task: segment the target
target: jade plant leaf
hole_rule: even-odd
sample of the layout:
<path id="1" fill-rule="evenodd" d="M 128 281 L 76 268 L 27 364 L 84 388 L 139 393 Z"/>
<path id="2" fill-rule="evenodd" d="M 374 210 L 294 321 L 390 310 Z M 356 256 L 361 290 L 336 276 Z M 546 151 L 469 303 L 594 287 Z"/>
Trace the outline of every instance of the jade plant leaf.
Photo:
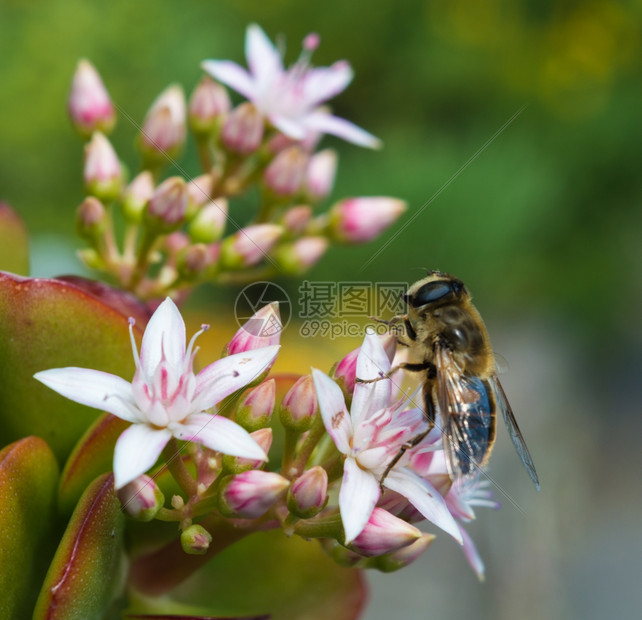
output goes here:
<path id="1" fill-rule="evenodd" d="M 113 486 L 113 475 L 106 474 L 96 479 L 85 491 L 71 518 L 45 578 L 33 616 L 33 620 L 98 620 L 104 618 L 105 613 L 122 588 L 124 581 L 125 560 L 123 546 L 124 516 Z"/>
<path id="2" fill-rule="evenodd" d="M 22 275 L 28 275 L 29 271 L 29 261 L 28 238 L 27 230 L 22 220 L 8 204 L 0 202 L 0 269 Z"/>
<path id="3" fill-rule="evenodd" d="M 31 279 L 0 272 L 0 399 L 0 441 L 3 445 L 27 435 L 37 435 L 45 439 L 62 463 L 78 439 L 100 413 L 68 400 L 32 379 L 34 373 L 45 369 L 69 366 L 92 368 L 118 375 L 130 380 L 134 370 L 128 331 L 128 314 L 115 304 L 109 295 L 89 292 L 76 283 L 47 279 Z M 143 327 L 138 321 L 135 328 L 139 336 Z M 119 293 L 112 289 L 112 297 L 119 299 Z"/>
<path id="4" fill-rule="evenodd" d="M 55 549 L 57 524 L 56 519 L 56 494 L 58 479 L 58 467 L 54 454 L 44 441 L 37 437 L 27 437 L 4 448 L 0 453 L 0 567 L 0 618 L 25 618 L 30 617 L 49 562 Z"/>

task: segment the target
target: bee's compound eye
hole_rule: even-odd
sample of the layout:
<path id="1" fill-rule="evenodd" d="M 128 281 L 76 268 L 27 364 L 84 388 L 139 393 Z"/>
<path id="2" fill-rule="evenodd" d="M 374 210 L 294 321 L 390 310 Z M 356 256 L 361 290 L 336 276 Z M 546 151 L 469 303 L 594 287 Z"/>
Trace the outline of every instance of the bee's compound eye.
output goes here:
<path id="1" fill-rule="evenodd" d="M 450 283 L 445 281 L 433 281 L 424 285 L 409 299 L 409 303 L 414 307 L 417 308 L 442 299 L 445 297 L 453 294 L 453 290 Z"/>

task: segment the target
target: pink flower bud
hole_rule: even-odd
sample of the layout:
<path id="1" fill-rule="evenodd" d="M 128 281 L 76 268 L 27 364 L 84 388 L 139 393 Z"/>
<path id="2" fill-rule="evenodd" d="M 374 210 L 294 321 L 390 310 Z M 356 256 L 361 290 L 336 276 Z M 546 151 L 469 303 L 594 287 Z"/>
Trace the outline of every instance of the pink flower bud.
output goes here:
<path id="1" fill-rule="evenodd" d="M 77 215 L 77 229 L 80 236 L 89 240 L 93 240 L 100 235 L 104 228 L 106 213 L 104 205 L 95 197 L 91 196 L 85 199 L 78 208 Z"/>
<path id="2" fill-rule="evenodd" d="M 194 242 L 211 243 L 220 239 L 224 231 L 228 212 L 228 201 L 224 198 L 218 198 L 214 201 L 210 202 L 202 207 L 196 214 L 191 221 L 189 227 L 189 233 L 190 237 Z"/>
<path id="3" fill-rule="evenodd" d="M 191 129 L 197 134 L 208 134 L 212 132 L 216 126 L 216 121 L 222 116 L 228 113 L 231 107 L 230 100 L 227 90 L 222 86 L 205 75 L 201 80 L 195 89 L 190 99 L 188 110 L 188 116 Z"/>
<path id="4" fill-rule="evenodd" d="M 241 104 L 229 113 L 223 125 L 221 132 L 221 139 L 224 146 L 231 151 L 243 155 L 248 155 L 257 150 L 260 145 L 263 138 L 264 128 L 264 121 L 261 115 L 255 107 L 249 101 Z"/>
<path id="5" fill-rule="evenodd" d="M 250 319 L 249 318 L 236 333 L 230 342 L 225 346 L 224 353 L 230 355 L 273 345 L 279 345 L 282 328 L 279 310 L 278 302 L 273 302 L 259 309 Z"/>
<path id="6" fill-rule="evenodd" d="M 292 146 L 280 151 L 266 169 L 263 176 L 265 184 L 277 197 L 288 197 L 297 193 L 301 187 L 303 182 L 308 161 L 308 157 L 306 153 L 297 146 Z"/>
<path id="7" fill-rule="evenodd" d="M 223 455 L 223 463 L 224 467 L 227 472 L 237 474 L 252 469 L 256 469 L 262 467 L 266 461 L 262 460 L 250 459 Z M 249 434 L 264 451 L 267 455 L 272 445 L 273 437 L 273 432 L 271 428 L 262 428 Z"/>
<path id="8" fill-rule="evenodd" d="M 162 92 L 149 109 L 144 120 L 140 138 L 140 144 L 143 154 L 154 159 L 167 155 L 176 155 L 185 142 L 186 130 L 186 121 L 185 98 L 182 88 L 177 85 L 172 85 Z"/>
<path id="9" fill-rule="evenodd" d="M 312 216 L 312 211 L 311 207 L 304 205 L 300 205 L 288 209 L 281 221 L 282 226 L 286 229 L 287 232 L 297 235 L 303 233 Z"/>
<path id="10" fill-rule="evenodd" d="M 322 200 L 328 196 L 333 188 L 337 166 L 337 155 L 335 151 L 331 149 L 326 149 L 317 153 L 311 157 L 307 168 L 305 185 L 306 193 L 312 201 L 317 202 Z"/>
<path id="11" fill-rule="evenodd" d="M 435 535 L 424 533 L 421 537 L 410 544 L 389 554 L 383 555 L 374 559 L 374 566 L 379 570 L 383 572 L 392 572 L 400 569 L 412 563 L 421 555 L 426 551 L 435 539 Z"/>
<path id="12" fill-rule="evenodd" d="M 329 243 L 325 237 L 312 236 L 301 238 L 293 242 L 280 245 L 275 252 L 275 258 L 278 265 L 286 274 L 293 275 L 297 275 L 306 271 L 316 263 L 323 255 L 326 251 Z"/>
<path id="13" fill-rule="evenodd" d="M 179 253 L 176 266 L 179 272 L 185 279 L 192 280 L 204 275 L 207 269 L 217 262 L 218 254 L 214 251 L 212 247 L 205 244 L 200 243 L 192 245 L 188 245 Z"/>
<path id="14" fill-rule="evenodd" d="M 100 131 L 107 134 L 113 129 L 116 119 L 114 106 L 98 72 L 89 61 L 82 59 L 78 63 L 72 82 L 68 103 L 68 111 L 73 124 L 83 136 L 88 137 L 95 131 Z"/>
<path id="15" fill-rule="evenodd" d="M 135 177 L 124 191 L 122 202 L 123 215 L 131 222 L 136 223 L 140 222 L 145 209 L 154 192 L 154 183 L 152 174 L 148 171 L 143 171 Z"/>
<path id="16" fill-rule="evenodd" d="M 318 410 L 316 393 L 311 375 L 304 375 L 293 385 L 283 398 L 280 411 L 280 418 L 284 427 L 300 432 L 308 431 Z"/>
<path id="17" fill-rule="evenodd" d="M 103 201 L 110 201 L 115 199 L 119 196 L 122 186 L 123 175 L 121 165 L 115 152 L 108 139 L 101 132 L 95 132 L 92 136 L 91 140 L 85 148 L 84 181 L 88 193 L 95 196 Z"/>
<path id="18" fill-rule="evenodd" d="M 209 174 L 203 174 L 193 179 L 187 184 L 187 188 L 190 206 L 195 207 L 200 207 L 210 201 L 213 188 L 213 177 Z"/>
<path id="19" fill-rule="evenodd" d="M 222 259 L 224 266 L 230 269 L 240 269 L 258 264 L 264 259 L 283 233 L 283 227 L 273 224 L 256 224 L 244 228 L 223 240 L 222 251 Z"/>
<path id="20" fill-rule="evenodd" d="M 380 508 L 375 508 L 368 522 L 360 534 L 351 542 L 350 547 L 362 555 L 368 557 L 391 553 L 399 549 L 409 545 L 421 538 L 422 532 L 415 527 Z"/>
<path id="21" fill-rule="evenodd" d="M 166 229 L 171 229 L 177 227 L 183 222 L 186 212 L 188 199 L 186 185 L 182 178 L 178 177 L 170 177 L 157 187 L 148 205 L 147 212 L 148 219 Z"/>
<path id="22" fill-rule="evenodd" d="M 154 480 L 150 476 L 143 474 L 130 483 L 119 489 L 117 493 L 122 506 L 125 511 L 136 520 L 143 521 L 151 521 L 156 515 L 162 507 L 164 503 L 164 496 Z"/>
<path id="23" fill-rule="evenodd" d="M 255 431 L 269 426 L 275 405 L 276 384 L 274 378 L 263 382 L 248 392 L 238 406 L 235 413 L 235 421 L 248 431 Z"/>
<path id="24" fill-rule="evenodd" d="M 212 541 L 212 536 L 205 528 L 198 524 L 193 524 L 185 529 L 181 534 L 180 539 L 182 548 L 185 553 L 193 555 L 202 555 L 206 553 Z"/>
<path id="25" fill-rule="evenodd" d="M 343 200 L 333 206 L 330 212 L 330 223 L 332 231 L 337 240 L 352 243 L 366 242 L 375 239 L 397 219 L 406 210 L 406 204 L 401 200 L 385 197 L 362 197 Z"/>
<path id="26" fill-rule="evenodd" d="M 262 516 L 269 508 L 275 504 L 284 493 L 290 484 L 287 479 L 273 472 L 267 472 L 259 470 L 252 470 L 231 477 L 223 486 L 220 498 L 219 507 L 222 513 L 227 516 L 236 516 L 244 518 L 256 518 Z"/>
<path id="27" fill-rule="evenodd" d="M 327 472 L 321 466 L 316 466 L 304 472 L 300 477 L 293 481 L 288 491 L 287 500 L 288 509 L 296 516 L 304 519 L 313 517 L 321 511 L 326 505 L 328 498 L 327 494 L 328 480 Z"/>

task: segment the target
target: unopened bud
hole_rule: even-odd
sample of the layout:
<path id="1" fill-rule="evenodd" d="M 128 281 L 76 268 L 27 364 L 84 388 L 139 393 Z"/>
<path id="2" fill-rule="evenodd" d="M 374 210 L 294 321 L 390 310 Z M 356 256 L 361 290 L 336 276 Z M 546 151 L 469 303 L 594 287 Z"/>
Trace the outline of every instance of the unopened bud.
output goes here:
<path id="1" fill-rule="evenodd" d="M 422 532 L 412 525 L 394 516 L 382 508 L 375 508 L 365 527 L 353 541 L 348 541 L 352 549 L 363 556 L 370 557 L 391 553 L 409 545 L 421 538 Z"/>
<path id="2" fill-rule="evenodd" d="M 177 261 L 177 268 L 179 272 L 184 278 L 189 280 L 196 278 L 204 273 L 211 265 L 215 264 L 218 254 L 213 247 L 205 244 L 194 244 L 186 247 L 179 253 Z"/>
<path id="3" fill-rule="evenodd" d="M 293 385 L 283 398 L 280 410 L 280 419 L 284 427 L 299 432 L 308 431 L 318 410 L 316 393 L 311 375 L 304 375 Z"/>
<path id="4" fill-rule="evenodd" d="M 221 197 L 202 206 L 198 211 L 191 221 L 189 227 L 189 233 L 190 237 L 194 242 L 211 243 L 220 239 L 224 231 L 228 213 L 228 203 L 227 199 Z"/>
<path id="5" fill-rule="evenodd" d="M 279 344 L 282 327 L 278 302 L 273 302 L 263 307 L 244 323 L 224 349 L 224 354 L 229 355 Z"/>
<path id="6" fill-rule="evenodd" d="M 263 177 L 266 186 L 278 197 L 287 197 L 292 196 L 298 192 L 303 183 L 308 162 L 308 156 L 302 149 L 297 146 L 292 146 L 280 151 L 265 170 Z"/>
<path id="7" fill-rule="evenodd" d="M 232 476 L 223 483 L 219 497 L 219 508 L 222 514 L 229 517 L 256 518 L 261 516 L 280 499 L 290 484 L 288 480 L 276 473 L 257 470 L 253 470 Z"/>
<path id="8" fill-rule="evenodd" d="M 435 535 L 424 533 L 421 537 L 410 544 L 396 551 L 373 558 L 371 562 L 371 566 L 383 572 L 393 572 L 411 564 L 421 555 L 426 551 L 435 539 Z"/>
<path id="9" fill-rule="evenodd" d="M 143 171 L 136 176 L 127 187 L 123 193 L 122 206 L 123 213 L 126 219 L 133 223 L 139 223 L 141 220 L 146 207 L 154 192 L 154 183 L 152 174 L 148 171 Z"/>
<path id="10" fill-rule="evenodd" d="M 204 527 L 198 524 L 193 524 L 184 530 L 181 534 L 180 539 L 182 548 L 185 553 L 193 555 L 202 555 L 206 553 L 212 541 L 212 536 Z"/>
<path id="11" fill-rule="evenodd" d="M 302 234 L 312 217 L 312 208 L 306 205 L 300 205 L 288 209 L 286 213 L 283 216 L 280 223 L 285 229 L 289 233 L 296 235 Z"/>
<path id="12" fill-rule="evenodd" d="M 335 151 L 331 149 L 326 149 L 313 155 L 310 159 L 307 169 L 305 183 L 306 194 L 312 202 L 318 202 L 326 198 L 332 191 L 336 174 L 337 164 L 337 155 Z"/>
<path id="13" fill-rule="evenodd" d="M 104 205 L 97 198 L 90 196 L 85 199 L 78 208 L 76 221 L 78 234 L 84 238 L 93 241 L 102 234 L 106 220 L 106 213 Z"/>
<path id="14" fill-rule="evenodd" d="M 303 273 L 313 266 L 323 255 L 326 251 L 329 243 L 326 238 L 317 236 L 301 238 L 293 242 L 281 244 L 274 253 L 274 257 L 281 270 L 289 275 L 298 275 Z"/>
<path id="15" fill-rule="evenodd" d="M 229 113 L 222 127 L 221 134 L 221 140 L 223 144 L 228 150 L 241 155 L 248 155 L 257 150 L 260 145 L 263 138 L 264 128 L 264 121 L 261 115 L 255 107 L 249 101 L 241 104 Z"/>
<path id="16" fill-rule="evenodd" d="M 249 431 L 257 431 L 269 426 L 275 405 L 276 384 L 274 378 L 263 382 L 248 392 L 238 406 L 235 413 L 235 421 L 244 428 Z"/>
<path id="17" fill-rule="evenodd" d="M 119 489 L 117 493 L 123 509 L 133 518 L 140 521 L 151 521 L 163 506 L 164 502 L 164 496 L 154 480 L 150 476 L 143 474 L 130 483 Z"/>
<path id="18" fill-rule="evenodd" d="M 287 505 L 290 512 L 300 518 L 305 519 L 313 517 L 321 511 L 325 506 L 328 500 L 327 490 L 328 484 L 328 478 L 326 470 L 319 466 L 316 466 L 304 472 L 300 477 L 293 481 L 288 491 L 287 500 Z"/>
<path id="19" fill-rule="evenodd" d="M 198 135 L 205 135 L 211 133 L 215 128 L 218 120 L 229 111 L 231 106 L 229 96 L 227 90 L 222 86 L 205 75 L 201 80 L 195 89 L 190 99 L 188 110 L 188 117 L 190 126 L 193 132 Z"/>
<path id="20" fill-rule="evenodd" d="M 78 63 L 72 82 L 68 103 L 68 111 L 73 124 L 80 134 L 88 138 L 95 131 L 100 131 L 107 134 L 113 129 L 116 119 L 114 106 L 98 72 L 89 61 L 82 59 Z"/>
<path id="21" fill-rule="evenodd" d="M 265 259 L 268 253 L 276 243 L 283 232 L 283 227 L 273 224 L 256 224 L 244 228 L 225 239 L 222 246 L 222 262 L 227 269 L 241 269 L 258 264 Z"/>
<path id="22" fill-rule="evenodd" d="M 337 240 L 350 243 L 358 243 L 370 241 L 376 238 L 393 223 L 406 209 L 406 203 L 398 199 L 386 197 L 361 197 L 342 200 L 333 206 L 329 214 L 330 218 L 330 229 Z"/>
<path id="23" fill-rule="evenodd" d="M 211 198 L 213 187 L 213 179 L 211 174 L 203 174 L 191 180 L 187 185 L 189 204 L 190 209 L 196 211 L 197 208 L 209 202 Z"/>
<path id="24" fill-rule="evenodd" d="M 162 92 L 153 103 L 145 117 L 140 137 L 140 147 L 144 156 L 153 161 L 158 161 L 167 156 L 176 156 L 185 142 L 186 130 L 186 121 L 185 98 L 182 88 L 177 85 L 172 85 Z"/>
<path id="25" fill-rule="evenodd" d="M 264 465 L 265 460 L 252 459 L 237 457 L 233 457 L 229 455 L 223 455 L 223 467 L 226 472 L 237 474 L 245 471 L 259 468 Z M 267 455 L 271 447 L 273 439 L 273 432 L 271 428 L 263 428 L 249 434 L 252 438 L 263 450 Z"/>
<path id="26" fill-rule="evenodd" d="M 167 231 L 178 227 L 183 222 L 187 208 L 188 197 L 185 183 L 181 177 L 170 177 L 157 187 L 148 205 L 147 212 L 147 218 L 152 223 Z"/>
<path id="27" fill-rule="evenodd" d="M 121 165 L 115 152 L 108 139 L 101 132 L 95 132 L 92 136 L 91 140 L 85 147 L 84 179 L 87 192 L 105 202 L 112 201 L 118 197 L 122 188 L 123 174 Z"/>

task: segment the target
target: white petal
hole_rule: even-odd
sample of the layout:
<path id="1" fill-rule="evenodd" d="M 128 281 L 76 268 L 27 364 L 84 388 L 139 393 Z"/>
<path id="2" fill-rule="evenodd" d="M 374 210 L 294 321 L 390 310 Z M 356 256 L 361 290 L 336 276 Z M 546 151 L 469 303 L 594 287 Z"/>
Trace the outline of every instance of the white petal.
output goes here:
<path id="1" fill-rule="evenodd" d="M 113 462 L 116 489 L 119 489 L 150 469 L 154 465 L 165 446 L 171 437 L 171 433 L 166 429 L 158 430 L 144 424 L 134 424 L 122 433 L 116 443 Z"/>
<path id="2" fill-rule="evenodd" d="M 463 551 L 468 562 L 480 581 L 484 581 L 485 569 L 483 561 L 472 539 L 465 529 L 460 526 L 460 530 L 463 541 Z"/>
<path id="3" fill-rule="evenodd" d="M 329 377 L 319 370 L 312 368 L 312 375 L 314 382 L 321 415 L 326 429 L 340 452 L 347 455 L 350 451 L 350 440 L 353 435 L 353 428 L 350 416 L 347 411 L 343 393 L 337 384 Z"/>
<path id="4" fill-rule="evenodd" d="M 396 468 L 389 472 L 383 484 L 387 488 L 394 491 L 407 498 L 420 513 L 427 519 L 451 535 L 462 545 L 463 539 L 458 524 L 448 509 L 444 499 L 430 483 L 413 472 L 405 468 Z"/>
<path id="5" fill-rule="evenodd" d="M 196 376 L 196 387 L 191 409 L 195 413 L 209 408 L 220 402 L 225 398 L 256 379 L 269 368 L 278 353 L 279 346 L 278 344 L 231 355 L 216 361 L 205 368 Z"/>
<path id="6" fill-rule="evenodd" d="M 351 408 L 352 421 L 355 427 L 378 411 L 387 407 L 390 403 L 392 388 L 392 379 L 382 379 L 369 383 L 356 383 Z M 365 380 L 380 379 L 390 370 L 390 361 L 379 338 L 370 329 L 366 335 L 357 359 L 356 378 Z"/>
<path id="7" fill-rule="evenodd" d="M 255 24 L 251 24 L 247 30 L 245 51 L 249 69 L 252 75 L 255 79 L 260 92 L 277 78 L 283 71 L 282 59 L 277 50 L 261 28 Z"/>
<path id="8" fill-rule="evenodd" d="M 344 90 L 352 80 L 354 74 L 349 64 L 345 61 L 339 61 L 328 67 L 321 67 L 313 69 L 307 72 L 304 79 L 304 88 L 306 103 L 311 107 L 315 107 L 319 104 L 333 97 Z"/>
<path id="9" fill-rule="evenodd" d="M 185 354 L 186 339 L 184 322 L 178 309 L 172 300 L 168 297 L 158 307 L 150 319 L 144 333 L 141 348 L 140 359 L 146 378 L 151 379 L 164 354 L 165 359 L 177 375 L 181 373 Z"/>
<path id="10" fill-rule="evenodd" d="M 337 136 L 347 141 L 357 145 L 375 149 L 381 148 L 381 141 L 371 134 L 350 122 L 346 120 L 332 115 L 319 109 L 305 116 L 305 126 L 312 130 Z"/>
<path id="11" fill-rule="evenodd" d="M 306 134 L 305 126 L 301 122 L 282 115 L 274 114 L 269 117 L 270 122 L 285 135 L 295 140 L 302 140 L 305 138 Z"/>
<path id="12" fill-rule="evenodd" d="M 100 371 L 82 368 L 68 367 L 37 372 L 34 377 L 50 388 L 69 399 L 84 405 L 110 413 L 128 422 L 136 422 L 141 421 L 142 417 L 134 401 L 131 384 L 120 377 Z"/>
<path id="13" fill-rule="evenodd" d="M 208 73 L 217 80 L 235 90 L 250 100 L 253 100 L 256 92 L 255 86 L 251 76 L 243 67 L 232 61 L 206 60 L 201 63 L 201 67 Z"/>
<path id="14" fill-rule="evenodd" d="M 254 460 L 267 460 L 267 456 L 264 451 L 244 429 L 234 422 L 221 416 L 203 413 L 189 415 L 182 424 L 174 425 L 174 436 L 182 440 L 195 442 L 221 453 Z"/>
<path id="15" fill-rule="evenodd" d="M 360 534 L 368 521 L 380 496 L 379 483 L 371 473 L 361 469 L 353 458 L 347 457 L 344 464 L 344 473 L 339 498 L 340 511 L 344 529 L 346 545 Z"/>

